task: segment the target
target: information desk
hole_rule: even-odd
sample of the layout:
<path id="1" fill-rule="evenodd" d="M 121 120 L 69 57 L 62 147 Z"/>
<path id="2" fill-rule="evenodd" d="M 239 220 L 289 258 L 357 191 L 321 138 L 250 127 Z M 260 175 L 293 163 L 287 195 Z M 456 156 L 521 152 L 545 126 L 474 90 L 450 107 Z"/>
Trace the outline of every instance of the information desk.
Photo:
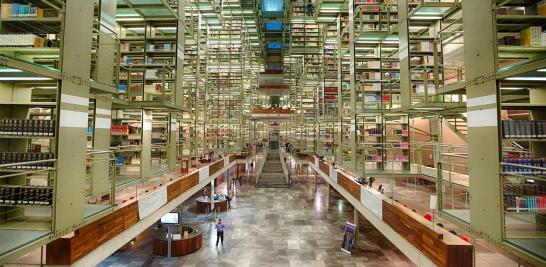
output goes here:
<path id="1" fill-rule="evenodd" d="M 197 251 L 201 248 L 202 244 L 202 232 L 198 227 L 186 225 L 180 225 L 178 226 L 168 226 L 171 230 L 172 237 L 171 244 L 171 257 L 177 257 L 187 255 L 193 253 Z M 160 229 L 156 230 L 154 234 L 154 239 L 153 252 L 158 255 L 168 257 L 168 250 L 167 227 L 164 226 Z M 184 234 L 185 229 L 188 231 L 188 235 L 185 239 Z"/>
<path id="2" fill-rule="evenodd" d="M 211 206 L 211 198 L 209 197 L 205 198 L 204 196 L 199 196 L 196 200 L 196 212 L 199 213 L 207 213 L 210 211 L 212 211 Z M 218 198 L 219 199 L 214 201 L 214 209 L 218 212 L 223 212 L 228 210 L 229 208 L 229 201 L 224 197 L 226 196 L 221 196 Z"/>

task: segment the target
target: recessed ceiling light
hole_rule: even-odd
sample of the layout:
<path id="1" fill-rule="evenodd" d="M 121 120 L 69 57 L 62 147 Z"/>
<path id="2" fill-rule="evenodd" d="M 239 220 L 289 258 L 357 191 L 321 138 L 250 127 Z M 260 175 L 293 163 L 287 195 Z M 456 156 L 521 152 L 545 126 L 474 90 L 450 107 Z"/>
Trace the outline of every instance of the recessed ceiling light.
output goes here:
<path id="1" fill-rule="evenodd" d="M 2 68 L 1 70 L 0 68 L 0 73 L 8 73 L 21 72 L 23 71 L 19 69 L 7 68 Z"/>
<path id="2" fill-rule="evenodd" d="M 414 16 L 409 19 L 414 20 L 435 20 L 442 19 L 442 17 L 440 16 Z"/>
<path id="3" fill-rule="evenodd" d="M 510 78 L 506 78 L 506 80 L 521 81 L 546 81 L 546 77 L 508 77 Z"/>
<path id="4" fill-rule="evenodd" d="M 52 80 L 51 78 L 43 77 L 0 77 L 0 81 L 35 81 L 48 80 Z"/>
<path id="5" fill-rule="evenodd" d="M 418 110 L 422 110 L 437 111 L 442 110 L 445 108 L 441 107 L 417 107 L 412 109 Z"/>
<path id="6" fill-rule="evenodd" d="M 138 17 L 130 17 L 126 18 L 116 18 L 116 21 L 142 21 L 145 19 Z"/>

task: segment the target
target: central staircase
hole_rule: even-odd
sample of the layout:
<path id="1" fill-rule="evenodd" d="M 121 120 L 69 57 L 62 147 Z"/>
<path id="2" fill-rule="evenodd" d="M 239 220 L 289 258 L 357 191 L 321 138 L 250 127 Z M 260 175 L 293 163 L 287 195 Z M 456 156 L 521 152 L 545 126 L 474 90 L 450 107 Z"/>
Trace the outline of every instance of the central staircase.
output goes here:
<path id="1" fill-rule="evenodd" d="M 262 170 L 258 177 L 257 182 L 257 187 L 262 188 L 288 188 L 289 186 L 287 179 L 283 171 L 282 163 L 280 158 L 279 153 L 272 152 L 274 153 L 268 153 L 267 157 Z"/>

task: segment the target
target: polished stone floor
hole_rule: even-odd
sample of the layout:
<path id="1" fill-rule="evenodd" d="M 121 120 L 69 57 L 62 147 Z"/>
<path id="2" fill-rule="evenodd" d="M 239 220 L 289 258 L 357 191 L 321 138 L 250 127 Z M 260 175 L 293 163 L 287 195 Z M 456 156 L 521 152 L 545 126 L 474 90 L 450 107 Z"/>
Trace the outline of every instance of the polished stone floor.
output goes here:
<path id="1" fill-rule="evenodd" d="M 358 247 L 352 255 L 342 252 L 340 248 L 343 235 L 344 223 L 353 220 L 353 209 L 331 189 L 329 201 L 327 203 L 327 186 L 319 184 L 316 194 L 314 190 L 314 178 L 309 179 L 301 179 L 289 189 L 256 189 L 252 180 L 246 180 L 237 188 L 231 211 L 219 215 L 226 223 L 225 241 L 223 246 L 215 247 L 215 232 L 212 227 L 213 223 L 208 220 L 207 216 L 196 216 L 191 213 L 194 200 L 186 201 L 183 220 L 190 223 L 201 222 L 204 233 L 203 247 L 196 253 L 183 257 L 170 259 L 152 255 L 151 229 L 138 237 L 132 243 L 127 245 L 101 263 L 99 266 L 296 266 L 413 266 L 413 264 L 384 237 L 361 217 L 361 232 Z M 220 192 L 226 188 L 219 187 Z"/>

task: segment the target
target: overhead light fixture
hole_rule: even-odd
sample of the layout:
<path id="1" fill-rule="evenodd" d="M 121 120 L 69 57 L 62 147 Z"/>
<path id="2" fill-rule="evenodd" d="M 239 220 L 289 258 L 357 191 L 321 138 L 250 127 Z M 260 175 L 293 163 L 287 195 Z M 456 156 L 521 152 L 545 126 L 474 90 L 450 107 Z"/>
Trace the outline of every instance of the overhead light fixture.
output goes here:
<path id="1" fill-rule="evenodd" d="M 544 69 L 539 69 L 536 71 L 541 72 L 546 72 L 546 69 L 542 68 Z"/>
<path id="2" fill-rule="evenodd" d="M 178 28 L 176 27 L 158 27 L 155 29 L 164 30 L 175 30 Z"/>
<path id="3" fill-rule="evenodd" d="M 527 88 L 519 87 L 502 87 L 499 89 L 504 90 L 522 90 Z"/>
<path id="4" fill-rule="evenodd" d="M 441 16 L 414 16 L 409 19 L 413 20 L 438 20 L 444 18 Z"/>
<path id="5" fill-rule="evenodd" d="M 135 31 L 142 31 L 146 29 L 143 27 L 129 27 L 125 29 Z"/>
<path id="6" fill-rule="evenodd" d="M 52 78 L 42 77 L 0 77 L 0 81 L 37 81 L 48 80 L 52 80 Z"/>
<path id="7" fill-rule="evenodd" d="M 41 86 L 39 87 L 34 87 L 34 89 L 50 90 L 58 89 L 58 87 L 56 86 Z"/>
<path id="8" fill-rule="evenodd" d="M 126 17 L 122 18 L 116 18 L 116 21 L 144 21 L 144 19 L 140 17 Z"/>
<path id="9" fill-rule="evenodd" d="M 445 109 L 442 107 L 416 107 L 412 109 L 419 110 L 434 111 L 439 111 Z"/>
<path id="10" fill-rule="evenodd" d="M 510 78 L 506 78 L 506 80 L 519 81 L 546 81 L 546 77 L 508 77 Z"/>
<path id="11" fill-rule="evenodd" d="M 0 73 L 10 73 L 21 72 L 23 71 L 19 69 L 7 68 L 2 68 L 1 70 L 0 68 Z"/>

